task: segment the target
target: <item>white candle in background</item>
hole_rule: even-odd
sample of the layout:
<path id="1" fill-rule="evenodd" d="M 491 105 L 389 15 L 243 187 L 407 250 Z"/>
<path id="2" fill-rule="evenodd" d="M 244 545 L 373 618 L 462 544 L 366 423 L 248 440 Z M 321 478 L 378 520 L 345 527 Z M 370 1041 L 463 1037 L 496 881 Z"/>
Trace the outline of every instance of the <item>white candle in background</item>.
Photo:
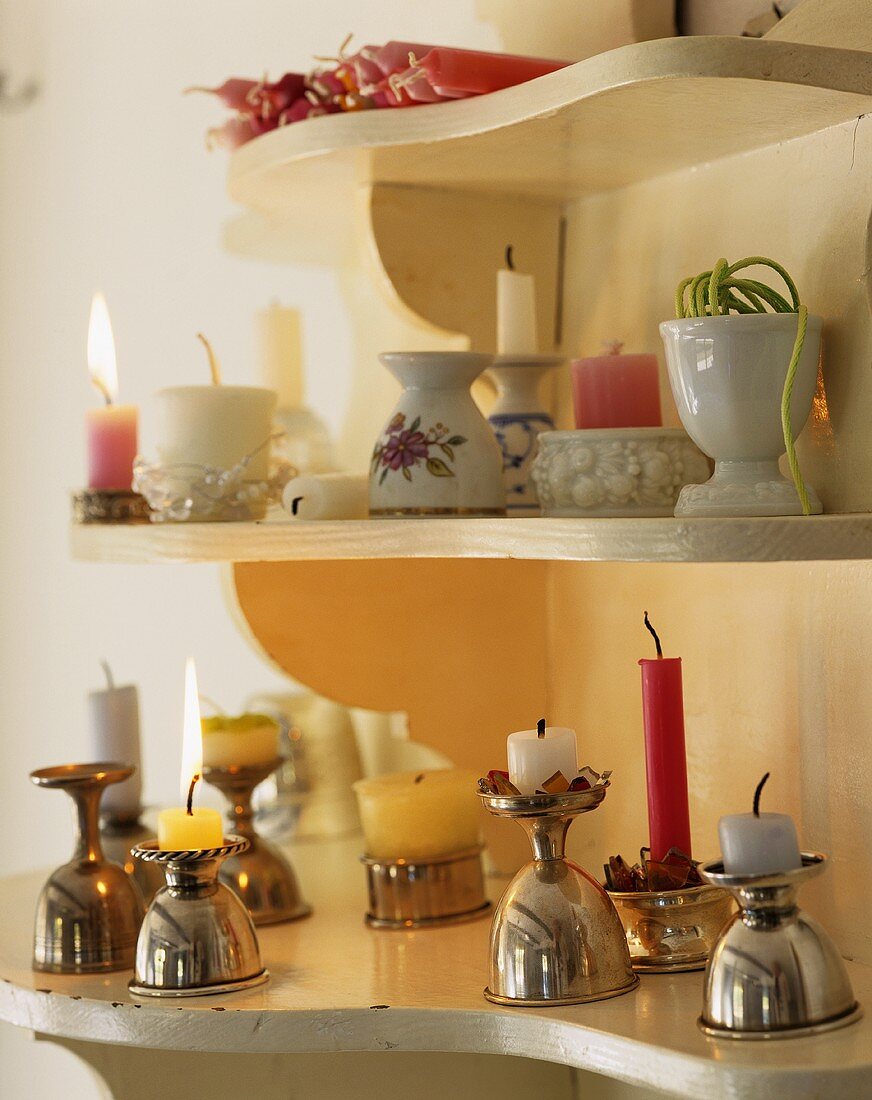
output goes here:
<path id="1" fill-rule="evenodd" d="M 578 774 L 576 733 L 572 729 L 561 727 L 545 727 L 541 721 L 539 729 L 524 730 L 510 734 L 507 740 L 509 781 L 523 794 L 531 794 L 542 787 L 543 783 L 559 770 L 570 783 Z M 539 732 L 544 728 L 544 735 Z"/>
<path id="2" fill-rule="evenodd" d="M 369 481 L 367 475 L 357 475 L 337 473 L 301 476 L 290 480 L 283 491 L 283 506 L 293 520 L 364 519 L 368 517 L 368 501 Z"/>
<path id="3" fill-rule="evenodd" d="M 304 398 L 302 345 L 300 315 L 298 310 L 280 305 L 276 300 L 267 308 L 256 313 L 256 332 L 263 379 L 266 387 L 276 392 L 280 409 L 303 407 Z"/>
<path id="4" fill-rule="evenodd" d="M 497 351 L 501 354 L 529 355 L 538 351 L 536 323 L 535 276 L 514 270 L 511 245 L 506 251 L 506 268 L 497 271 Z"/>
<path id="5" fill-rule="evenodd" d="M 109 665 L 105 660 L 102 664 L 106 677 L 107 689 L 88 693 L 88 704 L 92 750 L 95 761 L 117 762 L 135 767 L 133 775 L 126 781 L 108 786 L 101 799 L 101 811 L 118 821 L 137 821 L 141 811 L 141 790 L 142 786 L 139 705 L 137 688 L 133 685 L 115 685 Z"/>
<path id="6" fill-rule="evenodd" d="M 769 776 L 766 772 L 755 793 L 753 812 L 749 813 L 723 816 L 719 822 L 718 829 L 725 873 L 736 875 L 758 875 L 775 874 L 800 868 L 802 863 L 795 825 L 791 817 L 785 814 L 759 812 L 759 801 L 762 788 Z"/>

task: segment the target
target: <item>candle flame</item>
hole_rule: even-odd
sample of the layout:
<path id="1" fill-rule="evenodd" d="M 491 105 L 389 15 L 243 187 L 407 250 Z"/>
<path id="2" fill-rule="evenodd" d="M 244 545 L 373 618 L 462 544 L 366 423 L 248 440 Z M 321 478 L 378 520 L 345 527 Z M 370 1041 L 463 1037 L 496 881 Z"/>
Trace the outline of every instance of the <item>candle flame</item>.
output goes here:
<path id="1" fill-rule="evenodd" d="M 189 657 L 186 662 L 185 671 L 184 719 L 183 730 L 182 759 L 180 778 L 180 788 L 183 805 L 187 801 L 190 785 L 195 775 L 199 776 L 202 771 L 202 736 L 196 668 L 193 657 Z"/>
<path id="2" fill-rule="evenodd" d="M 98 292 L 93 297 L 90 313 L 87 346 L 87 359 L 89 374 L 92 382 L 101 393 L 108 405 L 118 397 L 118 382 L 115 347 L 110 318 L 106 301 L 102 293 Z"/>

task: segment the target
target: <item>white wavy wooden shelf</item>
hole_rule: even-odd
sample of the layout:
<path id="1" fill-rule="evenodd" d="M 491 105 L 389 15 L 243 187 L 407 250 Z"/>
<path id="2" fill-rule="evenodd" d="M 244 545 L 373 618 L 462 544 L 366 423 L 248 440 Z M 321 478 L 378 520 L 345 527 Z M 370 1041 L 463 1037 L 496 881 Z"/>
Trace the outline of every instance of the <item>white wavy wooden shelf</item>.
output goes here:
<path id="1" fill-rule="evenodd" d="M 0 881 L 0 911 L 4 932 L 0 942 L 0 1019 L 52 1036 L 170 1050 L 244 1052 L 453 1051 L 525 1056 L 570 1065 L 690 1098 L 730 1097 L 736 1100 L 837 1096 L 842 1100 L 867 1097 L 872 1065 L 872 1017 L 826 1036 L 762 1044 L 708 1041 L 696 1027 L 701 997 L 701 973 L 644 977 L 637 992 L 601 1003 L 542 1011 L 498 1007 L 485 1001 L 488 920 L 441 930 L 390 932 L 368 930 L 362 922 L 366 894 L 356 838 L 327 845 L 297 845 L 293 857 L 315 912 L 309 920 L 260 930 L 262 954 L 272 976 L 268 985 L 236 994 L 170 1002 L 131 997 L 126 987 L 130 973 L 83 977 L 36 974 L 30 968 L 32 917 L 42 873 Z M 848 966 L 859 1001 L 872 1004 L 872 971 L 855 963 Z"/>
<path id="2" fill-rule="evenodd" d="M 246 207 L 306 226 L 313 210 L 349 202 L 356 185 L 376 183 L 520 195 L 559 199 L 612 189 L 675 170 L 804 135 L 863 114 L 872 108 L 872 53 L 766 39 L 691 37 L 636 43 L 601 54 L 522 85 L 482 97 L 431 106 L 320 117 L 273 131 L 241 147 L 230 158 L 229 187 L 231 196 Z M 229 243 L 245 247 L 247 235 L 242 226 L 228 230 Z"/>
<path id="3" fill-rule="evenodd" d="M 465 558 L 573 561 L 682 562 L 740 562 L 872 559 L 872 514 L 811 517 L 726 519 L 438 519 L 295 522 L 278 520 L 255 523 L 148 525 L 74 525 L 71 529 L 72 554 L 79 561 L 133 564 L 147 563 L 438 558 Z"/>

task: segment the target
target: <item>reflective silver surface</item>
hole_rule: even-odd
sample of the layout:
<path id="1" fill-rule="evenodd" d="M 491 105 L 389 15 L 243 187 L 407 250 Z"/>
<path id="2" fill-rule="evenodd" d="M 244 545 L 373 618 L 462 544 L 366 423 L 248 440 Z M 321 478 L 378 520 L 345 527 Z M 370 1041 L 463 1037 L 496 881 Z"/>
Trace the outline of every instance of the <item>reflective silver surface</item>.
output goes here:
<path id="1" fill-rule="evenodd" d="M 367 876 L 369 908 L 364 920 L 372 927 L 393 929 L 431 927 L 477 919 L 489 913 L 490 905 L 486 898 L 480 847 L 472 850 L 424 860 L 380 860 L 362 857 Z"/>
<path id="2" fill-rule="evenodd" d="M 165 876 L 161 867 L 157 864 L 134 859 L 130 852 L 134 846 L 152 837 L 154 833 L 139 821 L 123 821 L 103 813 L 100 824 L 102 846 L 106 858 L 122 866 L 126 873 L 135 880 L 142 894 L 146 907 L 154 895 L 165 884 Z"/>
<path id="3" fill-rule="evenodd" d="M 242 989 L 266 981 L 269 973 L 263 968 L 255 929 L 247 910 L 235 893 L 217 880 L 220 862 L 245 850 L 249 842 L 240 836 L 227 836 L 223 847 L 188 851 L 161 851 L 154 840 L 133 848 L 134 857 L 163 866 L 167 883 L 156 895 L 146 913 L 137 943 L 134 978 L 128 986 L 135 995 L 170 997 L 205 995 Z"/>
<path id="4" fill-rule="evenodd" d="M 308 916 L 312 908 L 303 900 L 294 870 L 285 856 L 278 848 L 255 832 L 251 801 L 254 790 L 283 763 L 280 757 L 267 764 L 226 768 L 204 767 L 204 779 L 223 793 L 230 803 L 228 818 L 231 832 L 249 841 L 246 849 L 224 860 L 219 871 L 219 880 L 231 888 L 243 901 L 256 925 L 266 925 Z"/>
<path id="5" fill-rule="evenodd" d="M 637 892 L 607 891 L 623 924 L 634 970 L 646 973 L 665 973 L 703 969 L 720 932 L 735 910 L 733 898 L 726 890 L 706 885 L 667 891 Z"/>
<path id="6" fill-rule="evenodd" d="M 139 888 L 118 864 L 105 858 L 101 845 L 99 825 L 99 801 L 105 786 L 130 778 L 133 767 L 115 763 L 63 765 L 31 772 L 31 780 L 44 788 L 64 790 L 74 801 L 77 814 L 78 834 L 73 858 L 50 876 L 43 888 L 37 904 L 34 933 L 33 969 L 56 973 L 89 973 L 127 969 L 132 967 L 137 936 L 143 916 L 144 904 Z"/>
<path id="7" fill-rule="evenodd" d="M 490 944 L 490 982 L 484 996 L 497 1003 L 519 1006 L 543 1006 L 580 1003 L 608 998 L 632 991 L 640 981 L 633 971 L 623 926 L 605 889 L 579 866 L 565 858 L 565 838 L 574 817 L 596 808 L 605 797 L 607 782 L 588 791 L 555 795 L 506 796 L 479 794 L 486 808 L 495 815 L 516 819 L 529 836 L 535 857 L 512 880 L 494 911 Z"/>
<path id="8" fill-rule="evenodd" d="M 861 1016 L 844 963 L 826 931 L 796 906 L 797 888 L 807 879 L 823 871 L 826 857 L 817 853 L 802 853 L 802 868 L 780 874 L 747 876 L 725 874 L 720 860 L 701 865 L 700 873 L 707 882 L 730 889 L 741 909 L 721 933 L 706 969 L 703 1010 L 699 1025 L 707 1034 L 719 1037 L 754 1039 L 802 1036 L 845 1026 Z"/>

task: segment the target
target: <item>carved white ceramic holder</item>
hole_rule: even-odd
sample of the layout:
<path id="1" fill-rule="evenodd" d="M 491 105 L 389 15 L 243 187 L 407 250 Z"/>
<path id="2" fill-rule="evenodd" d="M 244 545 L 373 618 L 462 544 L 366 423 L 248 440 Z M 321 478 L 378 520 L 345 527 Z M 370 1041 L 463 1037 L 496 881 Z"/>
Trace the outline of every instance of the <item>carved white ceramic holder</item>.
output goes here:
<path id="1" fill-rule="evenodd" d="M 774 516 L 803 514 L 795 484 L 780 473 L 779 458 L 785 451 L 781 414 L 782 391 L 797 332 L 797 313 L 766 313 L 678 319 L 659 325 L 665 347 L 669 379 L 682 422 L 696 444 L 715 460 L 715 474 L 703 484 L 689 485 L 682 490 L 674 512 L 678 516 Z M 807 332 L 796 375 L 791 403 L 793 437 L 798 436 L 810 414 L 817 381 L 822 321 L 809 314 Z M 823 511 L 817 495 L 807 486 L 813 514 Z"/>
<path id="2" fill-rule="evenodd" d="M 614 428 L 545 432 L 539 436 L 539 453 L 532 470 L 543 515 L 557 517 L 640 517 L 671 516 L 680 490 L 684 485 L 707 478 L 710 470 L 709 462 L 682 429 L 654 428 Z"/>

